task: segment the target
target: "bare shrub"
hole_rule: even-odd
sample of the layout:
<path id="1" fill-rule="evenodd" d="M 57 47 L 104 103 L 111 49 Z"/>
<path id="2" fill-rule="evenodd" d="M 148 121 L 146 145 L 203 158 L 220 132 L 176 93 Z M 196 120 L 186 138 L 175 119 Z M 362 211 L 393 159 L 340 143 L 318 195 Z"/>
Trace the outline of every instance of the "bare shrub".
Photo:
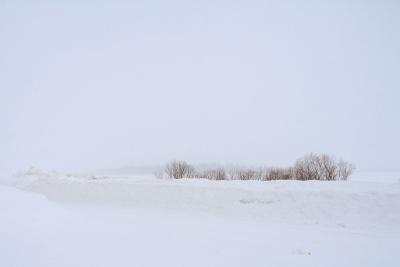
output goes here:
<path id="1" fill-rule="evenodd" d="M 205 178 L 204 175 L 204 173 L 203 172 L 199 172 L 195 170 L 186 178 Z"/>
<path id="2" fill-rule="evenodd" d="M 340 179 L 346 181 L 353 171 L 354 170 L 354 166 L 342 160 L 338 162 L 332 157 L 326 154 L 310 154 L 296 161 L 294 169 L 294 174 L 297 180 L 324 180 L 331 181 Z"/>
<path id="3" fill-rule="evenodd" d="M 227 176 L 226 171 L 222 168 L 216 168 L 218 169 L 207 170 L 203 172 L 203 178 L 209 179 L 212 180 L 226 180 Z"/>
<path id="4" fill-rule="evenodd" d="M 250 169 L 238 169 L 230 171 L 229 175 L 231 180 L 259 180 L 263 181 L 276 180 L 285 180 L 294 179 L 294 173 L 293 168 L 264 168 L 256 170 Z"/>
<path id="5" fill-rule="evenodd" d="M 266 178 L 266 180 L 288 180 L 293 179 L 293 169 L 291 168 L 270 168 L 268 171 Z"/>
<path id="6" fill-rule="evenodd" d="M 271 168 L 260 168 L 256 173 L 256 180 L 267 181 L 269 180 L 269 176 Z"/>
<path id="7" fill-rule="evenodd" d="M 238 171 L 236 169 L 232 169 L 228 171 L 228 176 L 230 180 L 238 180 L 239 174 L 238 176 Z"/>
<path id="8" fill-rule="evenodd" d="M 173 161 L 169 163 L 168 163 L 165 168 L 165 173 L 171 178 L 180 179 L 185 177 L 188 178 L 192 177 L 194 175 L 195 171 L 193 167 L 184 161 Z"/>
<path id="9" fill-rule="evenodd" d="M 349 176 L 354 172 L 355 168 L 355 167 L 353 164 L 346 162 L 342 160 L 340 160 L 337 165 L 338 169 L 337 171 L 338 173 L 338 178 L 341 180 L 348 180 Z"/>
<path id="10" fill-rule="evenodd" d="M 337 175 L 338 175 L 337 171 L 338 167 L 336 161 L 331 157 L 325 154 L 323 154 L 318 157 L 319 161 L 318 160 L 319 165 L 320 177 L 321 179 L 330 181 L 335 180 L 337 179 Z"/>
<path id="11" fill-rule="evenodd" d="M 318 171 L 319 167 L 317 161 L 318 156 L 313 154 L 311 154 L 297 160 L 294 167 L 296 179 L 301 180 L 320 180 L 320 175 Z"/>
<path id="12" fill-rule="evenodd" d="M 259 177 L 259 172 L 256 171 L 251 169 L 235 169 L 237 170 L 232 170 L 230 173 L 230 179 L 235 180 L 257 180 L 258 175 Z"/>
<path id="13" fill-rule="evenodd" d="M 239 179 L 242 180 L 254 180 L 256 176 L 256 172 L 254 170 L 248 169 L 247 170 L 243 170 L 239 171 Z"/>
<path id="14" fill-rule="evenodd" d="M 253 175 L 254 180 L 266 180 L 264 179 L 266 176 L 266 172 L 267 174 L 268 169 L 264 168 L 261 168 L 259 169 L 254 172 L 254 177 Z"/>
<path id="15" fill-rule="evenodd" d="M 337 165 L 334 159 L 328 155 L 324 154 L 318 155 L 314 154 L 310 154 L 297 161 L 295 165 L 295 169 L 296 177 L 301 180 L 335 180 L 337 176 Z"/>
<path id="16" fill-rule="evenodd" d="M 229 179 L 234 180 L 260 180 L 264 181 L 277 180 L 288 180 L 292 179 L 303 180 L 323 180 L 327 181 L 342 180 L 347 180 L 354 170 L 356 168 L 351 164 L 342 160 L 337 161 L 332 157 L 326 154 L 309 154 L 297 160 L 294 167 L 284 168 L 265 168 L 256 170 L 249 168 L 243 168 L 229 169 L 228 172 L 222 168 L 210 169 L 202 171 L 196 171 L 193 166 L 190 165 L 184 161 L 173 161 L 167 164 L 165 168 L 165 173 L 171 178 L 179 179 L 182 178 L 203 178 L 211 180 L 225 180 Z M 157 177 L 161 177 L 161 173 L 155 176 Z"/>

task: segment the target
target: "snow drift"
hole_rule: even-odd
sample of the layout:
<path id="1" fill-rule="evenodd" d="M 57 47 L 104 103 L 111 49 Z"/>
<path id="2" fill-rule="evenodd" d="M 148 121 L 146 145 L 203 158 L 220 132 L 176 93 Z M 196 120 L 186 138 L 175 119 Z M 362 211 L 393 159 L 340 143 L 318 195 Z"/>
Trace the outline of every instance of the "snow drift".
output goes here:
<path id="1" fill-rule="evenodd" d="M 275 181 L 267 182 L 247 181 L 163 180 L 153 178 L 77 176 L 48 173 L 33 169 L 15 176 L 12 184 L 28 193 L 9 187 L 0 187 L 0 208 L 2 216 L 0 223 L 0 266 L 230 266 L 399 266 L 400 258 L 397 253 L 400 237 L 400 183 L 396 181 L 384 182 L 371 181 L 325 182 Z"/>

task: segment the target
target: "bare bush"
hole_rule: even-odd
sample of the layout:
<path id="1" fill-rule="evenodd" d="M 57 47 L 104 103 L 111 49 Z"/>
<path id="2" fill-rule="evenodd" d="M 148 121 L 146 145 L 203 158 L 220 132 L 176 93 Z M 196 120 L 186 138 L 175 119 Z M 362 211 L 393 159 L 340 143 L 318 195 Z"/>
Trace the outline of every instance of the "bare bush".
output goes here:
<path id="1" fill-rule="evenodd" d="M 238 171 L 236 169 L 232 169 L 228 171 L 228 176 L 230 180 L 238 180 L 239 174 L 238 176 Z"/>
<path id="2" fill-rule="evenodd" d="M 296 179 L 301 180 L 320 180 L 321 178 L 319 159 L 317 155 L 311 154 L 310 154 L 296 161 L 295 166 L 294 168 L 295 172 Z"/>
<path id="3" fill-rule="evenodd" d="M 288 180 L 293 179 L 293 169 L 291 168 L 270 168 L 266 173 L 265 180 Z"/>
<path id="4" fill-rule="evenodd" d="M 336 161 L 331 157 L 325 154 L 323 154 L 318 157 L 319 169 L 320 173 L 321 171 L 320 179 L 331 181 L 337 179 L 337 169 L 338 169 Z"/>
<path id="5" fill-rule="evenodd" d="M 257 176 L 257 172 L 253 170 L 249 169 L 245 170 L 241 170 L 239 173 L 239 179 L 242 180 L 255 180 Z"/>
<path id="6" fill-rule="evenodd" d="M 186 178 L 205 178 L 204 175 L 204 174 L 205 173 L 201 172 L 195 170 Z"/>
<path id="7" fill-rule="evenodd" d="M 346 162 L 342 160 L 341 159 L 338 163 L 338 178 L 341 180 L 348 180 L 349 176 L 354 172 L 355 168 L 355 167 L 353 164 Z"/>
<path id="8" fill-rule="evenodd" d="M 216 168 L 218 169 L 213 169 L 204 171 L 202 176 L 207 179 L 214 180 L 226 180 L 227 176 L 226 171 L 222 168 Z"/>
<path id="9" fill-rule="evenodd" d="M 294 169 L 294 173 L 297 180 L 324 180 L 331 181 L 340 179 L 346 181 L 353 171 L 354 170 L 354 166 L 342 160 L 338 162 L 332 157 L 328 155 L 324 154 L 316 155 L 318 154 L 310 154 L 296 161 Z"/>
<path id="10" fill-rule="evenodd" d="M 193 167 L 184 161 L 173 161 L 169 163 L 168 163 L 165 168 L 165 173 L 171 178 L 179 179 L 184 178 L 189 178 L 194 176 L 195 171 Z"/>
<path id="11" fill-rule="evenodd" d="M 230 179 L 235 180 L 260 180 L 264 181 L 275 180 L 286 180 L 293 179 L 294 175 L 293 168 L 263 168 L 258 170 L 246 169 L 240 169 L 232 170 L 230 173 Z"/>
<path id="12" fill-rule="evenodd" d="M 237 170 L 232 170 L 230 173 L 230 179 L 235 180 L 257 180 L 258 175 L 259 177 L 259 172 L 256 171 L 251 169 L 235 169 Z"/>
<path id="13" fill-rule="evenodd" d="M 356 168 L 351 164 L 342 160 L 337 161 L 332 157 L 326 154 L 310 154 L 297 160 L 294 167 L 284 168 L 265 168 L 256 170 L 252 169 L 241 169 L 243 168 L 232 169 L 227 172 L 226 170 L 222 168 L 210 169 L 199 172 L 194 169 L 194 167 L 183 161 L 172 161 L 166 165 L 165 172 L 170 178 L 180 179 L 181 178 L 203 178 L 211 180 L 225 180 L 229 179 L 234 180 L 260 180 L 264 181 L 277 180 L 288 180 L 292 179 L 303 180 L 323 180 L 327 181 L 342 180 L 347 180 L 354 170 Z M 155 176 L 162 176 L 159 174 Z"/>

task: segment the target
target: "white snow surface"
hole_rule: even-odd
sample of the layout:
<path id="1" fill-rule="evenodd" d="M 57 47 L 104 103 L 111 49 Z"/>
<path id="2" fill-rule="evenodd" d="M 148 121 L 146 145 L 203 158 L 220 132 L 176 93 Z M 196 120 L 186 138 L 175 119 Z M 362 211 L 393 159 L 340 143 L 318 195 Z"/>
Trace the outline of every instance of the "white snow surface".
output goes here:
<path id="1" fill-rule="evenodd" d="M 0 186 L 0 266 L 206 266 L 400 266 L 400 182 L 396 175 L 359 175 L 347 182 L 293 181 L 213 181 L 193 179 L 171 180 L 148 177 L 88 177 L 45 173 L 35 168 L 8 179 L 8 186 Z"/>

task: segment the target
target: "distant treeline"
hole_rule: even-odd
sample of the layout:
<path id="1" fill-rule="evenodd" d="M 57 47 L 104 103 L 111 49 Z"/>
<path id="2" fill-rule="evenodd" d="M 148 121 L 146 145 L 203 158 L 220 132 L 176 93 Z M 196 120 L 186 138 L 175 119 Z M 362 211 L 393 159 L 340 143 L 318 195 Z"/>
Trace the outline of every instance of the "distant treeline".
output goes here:
<path id="1" fill-rule="evenodd" d="M 333 157 L 326 154 L 310 154 L 299 159 L 295 162 L 294 166 L 285 168 L 274 168 L 266 167 L 257 169 L 247 168 L 236 168 L 227 170 L 223 168 L 215 168 L 203 170 L 202 171 L 196 170 L 194 166 L 184 161 L 172 161 L 167 164 L 166 165 L 163 172 L 157 175 L 162 177 L 162 176 L 166 175 L 170 178 L 178 179 L 185 178 L 201 178 L 213 180 L 258 180 L 262 181 L 279 180 L 320 180 L 324 181 L 347 180 L 355 169 L 354 165 L 342 160 L 335 160 Z"/>

